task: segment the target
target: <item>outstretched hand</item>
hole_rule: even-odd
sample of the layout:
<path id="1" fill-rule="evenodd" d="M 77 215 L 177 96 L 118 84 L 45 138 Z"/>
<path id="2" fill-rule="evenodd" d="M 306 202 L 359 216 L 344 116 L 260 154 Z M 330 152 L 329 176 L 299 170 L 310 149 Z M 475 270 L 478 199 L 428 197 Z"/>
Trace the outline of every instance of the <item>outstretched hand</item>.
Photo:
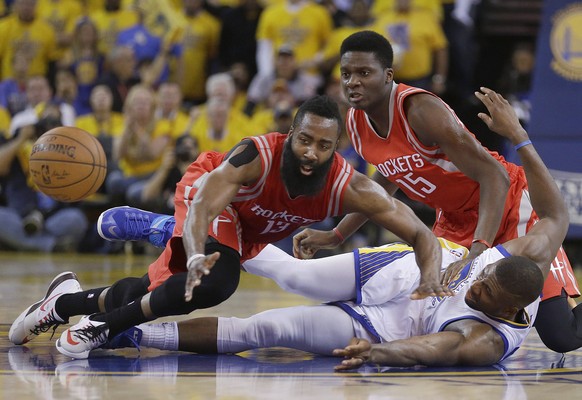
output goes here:
<path id="1" fill-rule="evenodd" d="M 475 92 L 475 96 L 484 104 L 488 111 L 489 115 L 485 113 L 478 113 L 478 117 L 487 125 L 489 129 L 508 139 L 514 143 L 518 143 L 528 138 L 527 134 L 521 125 L 515 111 L 508 101 L 500 94 L 486 87 L 481 87 L 479 92 Z"/>
<path id="2" fill-rule="evenodd" d="M 209 274 L 212 268 L 221 255 L 218 251 L 213 253 L 199 258 L 194 261 L 189 268 L 187 275 L 187 279 L 185 287 L 185 292 L 184 297 L 186 302 L 191 301 L 193 294 L 193 289 L 201 284 L 201 280 L 204 276 Z"/>
<path id="3" fill-rule="evenodd" d="M 359 338 L 352 338 L 348 346 L 342 349 L 337 349 L 333 350 L 333 355 L 346 358 L 340 364 L 334 367 L 334 371 L 341 371 L 360 368 L 359 367 L 368 361 L 370 354 L 371 346 L 370 342 L 365 339 Z"/>

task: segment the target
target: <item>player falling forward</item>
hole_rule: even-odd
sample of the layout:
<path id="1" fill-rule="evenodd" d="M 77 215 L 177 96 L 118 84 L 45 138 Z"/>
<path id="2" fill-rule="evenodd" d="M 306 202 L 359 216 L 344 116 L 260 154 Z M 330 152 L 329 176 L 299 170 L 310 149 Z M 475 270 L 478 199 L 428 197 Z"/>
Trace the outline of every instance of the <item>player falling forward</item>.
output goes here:
<path id="1" fill-rule="evenodd" d="M 434 297 L 414 301 L 410 296 L 419 279 L 412 248 L 401 244 L 355 250 L 353 254 L 345 254 L 317 260 L 296 260 L 282 252 L 271 249 L 270 259 L 250 260 L 244 266 L 253 272 L 276 278 L 280 271 L 290 271 L 335 288 L 338 300 L 347 295 L 353 300 L 322 305 L 269 310 L 247 318 L 200 318 L 174 323 L 141 325 L 128 332 L 143 346 L 203 353 L 235 353 L 254 348 L 280 346 L 347 358 L 335 369 L 340 370 L 356 368 L 367 362 L 392 366 L 449 366 L 466 365 L 481 366 L 494 364 L 508 357 L 518 348 L 532 328 L 536 317 L 543 285 L 555 254 L 566 234 L 569 220 L 567 210 L 554 181 L 531 143 L 508 102 L 500 95 L 486 88 L 476 95 L 486 106 L 492 117 L 482 113 L 478 116 L 493 130 L 520 147 L 519 152 L 529 183 L 532 203 L 541 220 L 524 236 L 510 240 L 485 251 L 467 263 L 449 282 L 449 287 L 456 295 L 452 297 Z M 443 249 L 443 270 L 452 262 L 459 260 L 462 248 L 442 240 Z M 123 346 L 128 343 L 122 335 L 111 343 L 112 347 Z M 311 297 L 322 299 L 323 295 L 317 292 L 305 293 Z M 341 281 L 338 276 L 351 277 Z"/>

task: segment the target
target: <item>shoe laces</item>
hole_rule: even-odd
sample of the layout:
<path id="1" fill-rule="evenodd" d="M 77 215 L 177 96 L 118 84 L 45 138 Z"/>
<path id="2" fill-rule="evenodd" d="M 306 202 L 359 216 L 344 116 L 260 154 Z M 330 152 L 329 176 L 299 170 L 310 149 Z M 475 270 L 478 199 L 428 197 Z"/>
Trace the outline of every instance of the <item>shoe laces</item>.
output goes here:
<path id="1" fill-rule="evenodd" d="M 95 326 L 90 324 L 85 327 L 77 329 L 74 332 L 75 336 L 80 340 L 84 342 L 101 342 L 107 340 L 106 331 L 106 325 Z"/>
<path id="2" fill-rule="evenodd" d="M 168 225 L 172 222 L 171 218 L 167 218 L 164 222 L 161 228 L 153 228 L 149 227 L 143 230 L 142 234 L 148 237 L 148 241 L 153 245 L 157 247 L 163 247 L 162 244 L 164 240 L 165 232 Z"/>
<path id="3" fill-rule="evenodd" d="M 150 228 L 150 219 L 147 214 L 137 213 L 126 213 L 126 222 L 125 229 L 127 233 L 127 240 L 141 240 Z"/>
<path id="4" fill-rule="evenodd" d="M 53 330 L 50 339 L 52 339 L 55 333 L 57 328 L 61 325 L 69 321 L 65 321 L 61 322 L 55 318 L 54 309 L 42 319 L 38 324 L 34 326 L 34 328 L 30 330 L 31 333 L 38 336 L 42 333 L 47 332 L 52 326 Z"/>

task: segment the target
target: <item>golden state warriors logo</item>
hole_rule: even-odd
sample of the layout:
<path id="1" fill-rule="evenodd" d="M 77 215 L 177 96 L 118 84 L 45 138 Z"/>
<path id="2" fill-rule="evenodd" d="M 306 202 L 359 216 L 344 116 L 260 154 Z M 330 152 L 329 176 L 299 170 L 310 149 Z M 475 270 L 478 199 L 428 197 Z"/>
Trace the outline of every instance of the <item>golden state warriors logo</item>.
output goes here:
<path id="1" fill-rule="evenodd" d="M 550 45 L 553 58 L 551 65 L 552 69 L 558 74 L 566 79 L 574 81 L 582 81 L 582 3 L 575 3 L 557 12 L 553 18 L 553 26 L 550 35 Z"/>

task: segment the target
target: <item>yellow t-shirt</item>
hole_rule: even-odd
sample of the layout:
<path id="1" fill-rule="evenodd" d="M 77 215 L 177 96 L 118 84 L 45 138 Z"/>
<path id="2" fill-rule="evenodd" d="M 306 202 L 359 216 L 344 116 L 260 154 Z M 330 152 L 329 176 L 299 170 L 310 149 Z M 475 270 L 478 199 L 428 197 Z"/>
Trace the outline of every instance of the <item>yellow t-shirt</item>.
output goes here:
<path id="1" fill-rule="evenodd" d="M 277 128 L 273 109 L 266 108 L 259 111 L 254 114 L 251 120 L 252 125 L 252 129 L 253 135 L 261 135 L 272 132 L 277 131 Z M 296 109 L 292 109 L 291 115 L 296 115 Z M 288 132 L 279 132 L 285 134 Z"/>
<path id="2" fill-rule="evenodd" d="M 11 120 L 9 112 L 4 108 L 0 106 L 0 135 L 7 137 Z"/>
<path id="3" fill-rule="evenodd" d="M 347 26 L 343 27 L 339 27 L 333 30 L 332 33 L 323 50 L 323 56 L 325 60 L 328 60 L 335 57 L 339 57 L 340 50 L 342 42 L 348 37 L 354 33 L 365 30 L 374 30 L 376 25 L 372 24 L 367 26 L 361 27 L 351 27 Z M 337 68 L 337 66 L 333 68 Z"/>
<path id="4" fill-rule="evenodd" d="M 265 134 L 271 132 L 275 130 L 274 115 L 273 110 L 269 109 L 264 109 L 254 113 L 251 119 L 251 123 L 252 127 L 253 135 L 260 135 Z"/>
<path id="5" fill-rule="evenodd" d="M 232 107 L 237 110 L 243 113 L 247 102 L 247 93 L 245 92 L 240 92 L 235 95 L 235 96 Z"/>
<path id="6" fill-rule="evenodd" d="M 442 4 L 446 1 L 438 0 L 412 0 L 412 7 L 417 10 L 422 10 L 431 12 L 439 21 L 442 20 L 443 15 L 442 10 Z M 371 10 L 372 15 L 376 17 L 382 17 L 385 13 L 392 12 L 394 8 L 396 0 L 374 0 Z"/>
<path id="7" fill-rule="evenodd" d="M 208 60 L 216 56 L 218 50 L 219 38 L 221 26 L 219 20 L 206 11 L 202 11 L 193 18 L 186 17 L 187 21 L 183 33 L 181 41 L 183 47 L 182 60 L 184 67 L 184 73 L 180 83 L 184 97 L 189 98 L 200 99 L 205 97 L 205 85 L 207 77 L 207 66 Z"/>
<path id="8" fill-rule="evenodd" d="M 333 22 L 326 8 L 317 4 L 309 2 L 295 12 L 290 12 L 285 4 L 277 4 L 267 7 L 261 15 L 256 34 L 257 40 L 270 40 L 273 44 L 274 52 L 283 45 L 291 46 L 294 50 L 294 54 L 298 63 L 313 58 L 324 46 L 331 34 L 333 27 Z"/>
<path id="9" fill-rule="evenodd" d="M 434 15 L 425 11 L 412 11 L 407 14 L 387 13 L 376 21 L 374 30 L 386 36 L 390 41 L 395 51 L 395 62 L 394 66 L 395 80 L 411 80 L 423 78 L 432 73 L 434 51 L 447 47 L 448 43 L 441 27 Z"/>
<path id="10" fill-rule="evenodd" d="M 163 152 L 160 152 L 160 156 L 154 160 L 143 162 L 136 162 L 123 158 L 119 162 L 119 167 L 126 177 L 144 176 L 155 172 L 161 165 L 163 157 Z M 169 135 L 168 126 L 163 121 L 155 122 L 155 125 L 151 135 L 151 141 L 162 136 Z"/>
<path id="11" fill-rule="evenodd" d="M 54 29 L 48 23 L 38 18 L 28 24 L 22 23 L 14 14 L 0 20 L 0 57 L 2 64 L 1 80 L 12 78 L 12 60 L 15 50 L 22 51 L 26 53 L 30 60 L 28 76 L 41 75 L 46 75 L 49 62 L 57 59 L 58 55 L 56 47 L 56 41 Z"/>
<path id="12" fill-rule="evenodd" d="M 95 136 L 99 136 L 100 132 L 112 137 L 116 137 L 122 134 L 124 127 L 124 119 L 122 113 L 112 112 L 110 120 L 102 124 L 98 122 L 93 114 L 90 114 L 79 117 L 75 120 L 75 126 L 88 132 Z"/>
<path id="13" fill-rule="evenodd" d="M 176 139 L 184 134 L 186 130 L 189 120 L 189 116 L 180 110 L 173 119 L 163 118 L 158 119 L 158 123 L 163 125 L 173 138 Z"/>
<path id="14" fill-rule="evenodd" d="M 61 0 L 57 1 L 49 0 L 38 0 L 36 11 L 36 15 L 41 17 L 53 27 L 56 32 L 62 32 L 73 33 L 77 19 L 83 15 L 83 10 L 79 1 L 75 0 Z"/>
<path id="15" fill-rule="evenodd" d="M 130 9 L 123 9 L 113 12 L 107 12 L 104 10 L 99 10 L 90 14 L 90 19 L 96 24 L 100 38 L 99 49 L 103 54 L 107 54 L 115 45 L 119 32 L 135 25 L 139 21 L 136 12 Z"/>
<path id="16" fill-rule="evenodd" d="M 210 124 L 207 112 L 203 108 L 201 114 L 195 122 L 191 131 L 191 135 L 196 138 L 200 152 L 207 151 L 227 152 L 237 144 L 245 137 L 253 135 L 251 123 L 247 116 L 233 109 L 230 110 L 225 130 L 226 134 L 222 139 L 216 139 L 210 136 Z"/>

